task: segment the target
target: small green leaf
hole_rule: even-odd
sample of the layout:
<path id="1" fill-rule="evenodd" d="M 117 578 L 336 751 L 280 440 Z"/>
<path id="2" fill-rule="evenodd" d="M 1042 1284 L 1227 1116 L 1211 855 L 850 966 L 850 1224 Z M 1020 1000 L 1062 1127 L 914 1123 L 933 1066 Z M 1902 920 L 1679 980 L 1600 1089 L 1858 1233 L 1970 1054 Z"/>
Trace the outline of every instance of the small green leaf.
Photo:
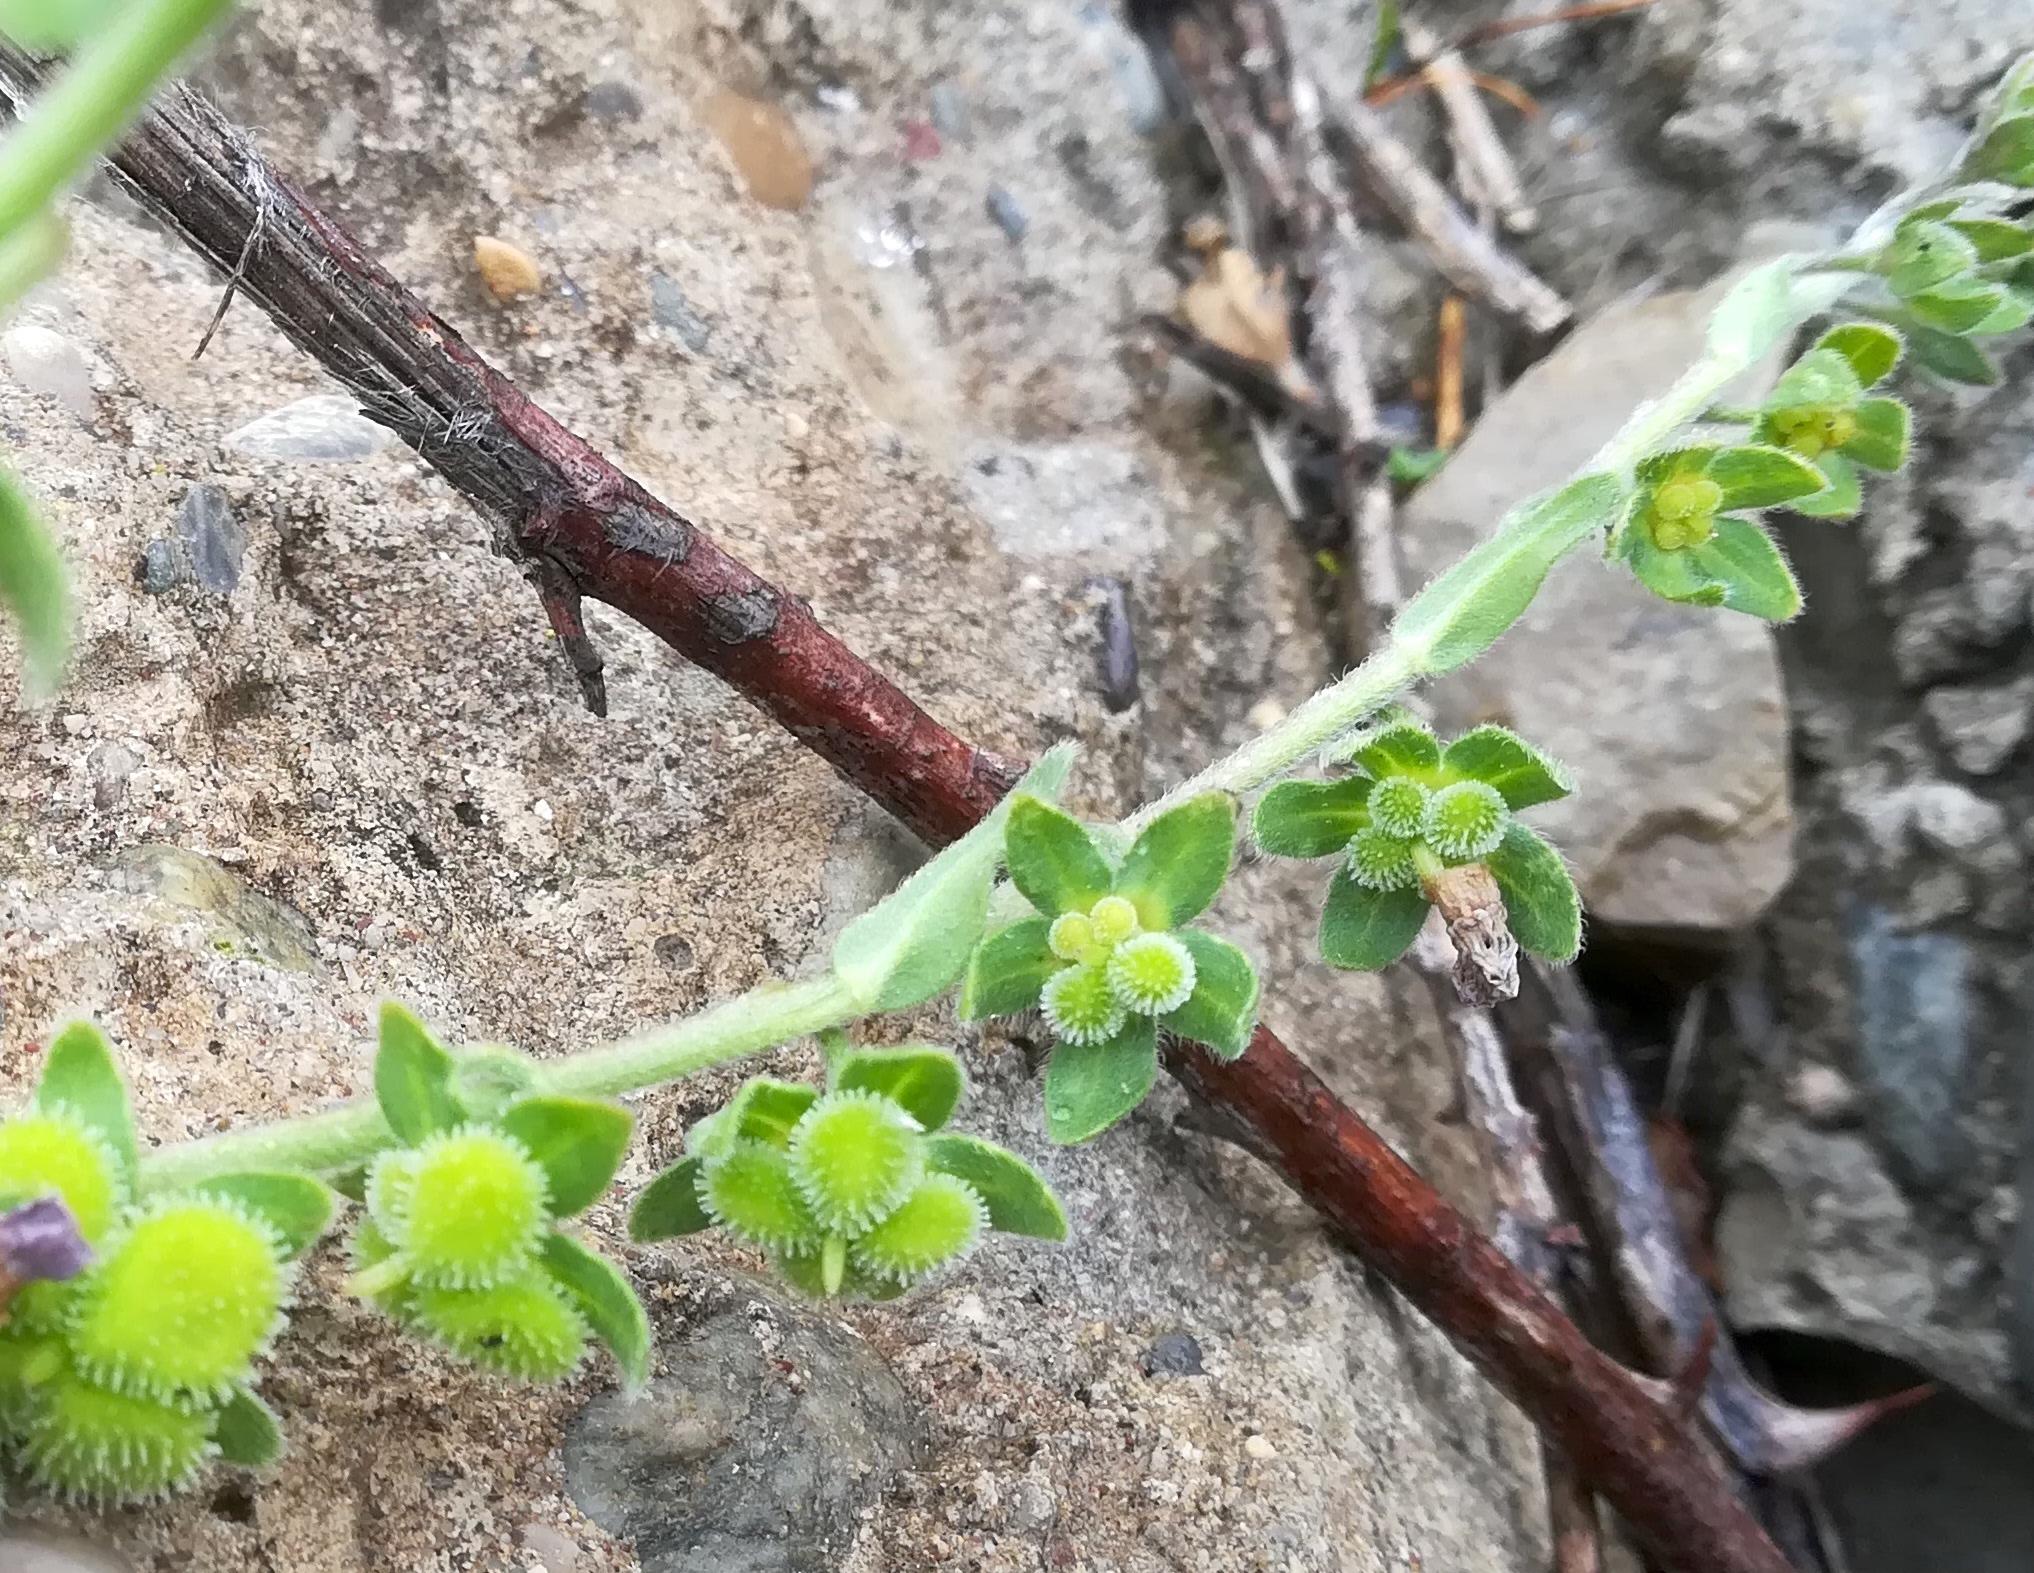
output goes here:
<path id="1" fill-rule="evenodd" d="M 1724 607 L 1776 623 L 1791 620 L 1801 609 L 1801 592 L 1786 562 L 1767 533 L 1756 523 L 1739 517 L 1718 518 L 1711 540 L 1687 552 L 1700 570 L 1724 589 Z"/>
<path id="2" fill-rule="evenodd" d="M 1793 294 L 1797 265 L 1792 259 L 1782 258 L 1747 271 L 1728 291 L 1712 313 L 1705 335 L 1705 348 L 1711 357 L 1748 368 L 1759 360 L 1795 321 Z"/>
<path id="3" fill-rule="evenodd" d="M 1269 854 L 1294 858 L 1317 858 L 1340 853 L 1369 820 L 1364 804 L 1375 782 L 1367 776 L 1352 776 L 1325 783 L 1293 781 L 1279 783 L 1266 792 L 1256 806 L 1252 821 L 1252 837 L 1259 849 Z"/>
<path id="4" fill-rule="evenodd" d="M 1967 331 L 1972 336 L 1993 336 L 2018 330 L 2034 318 L 2034 289 L 2020 286 L 2002 288 L 1999 304 L 1991 313 Z"/>
<path id="5" fill-rule="evenodd" d="M 1951 220 L 1949 225 L 1973 244 L 1982 265 L 2010 259 L 2034 251 L 2034 234 L 2021 225 L 2000 218 L 1978 216 Z"/>
<path id="6" fill-rule="evenodd" d="M 212 1435 L 221 1459 L 228 1464 L 249 1468 L 263 1468 L 278 1462 L 284 1450 L 284 1439 L 279 1421 L 273 1412 L 257 1395 L 244 1388 L 239 1390 L 217 1411 Z"/>
<path id="7" fill-rule="evenodd" d="M 1149 930 L 1174 929 L 1198 915 L 1213 901 L 1227 877 L 1235 848 L 1235 801 L 1220 792 L 1199 795 L 1153 819 L 1130 847 L 1116 876 L 1112 892 L 1130 900 L 1138 909 L 1141 923 Z"/>
<path id="8" fill-rule="evenodd" d="M 1222 1059 L 1234 1060 L 1247 1049 L 1256 1025 L 1260 988 L 1258 974 L 1246 955 L 1235 944 L 1196 930 L 1184 930 L 1176 936 L 1187 947 L 1195 962 L 1195 987 L 1187 1002 L 1161 1019 L 1160 1024 L 1176 1036 L 1201 1043 Z"/>
<path id="9" fill-rule="evenodd" d="M 645 1310 L 628 1280 L 614 1264 L 572 1237 L 554 1230 L 546 1235 L 540 1248 L 543 1267 L 555 1283 L 568 1295 L 596 1336 L 606 1343 L 615 1358 L 628 1390 L 639 1390 L 649 1378 L 652 1336 Z"/>
<path id="10" fill-rule="evenodd" d="M 4 468 L 0 468 L 0 604 L 10 610 L 19 624 L 24 657 L 23 692 L 32 699 L 55 689 L 69 658 L 73 612 L 63 560 L 31 502 Z"/>
<path id="11" fill-rule="evenodd" d="M 1438 768 L 1442 758 L 1440 746 L 1430 729 L 1415 721 L 1402 721 L 1366 735 L 1350 758 L 1375 780 L 1402 774 L 1426 781 Z"/>
<path id="12" fill-rule="evenodd" d="M 49 1045 L 35 1095 L 36 1106 L 45 1113 L 64 1110 L 91 1130 L 103 1142 L 115 1161 L 117 1183 L 123 1196 L 133 1197 L 139 1161 L 127 1088 L 104 1034 L 90 1021 L 76 1021 L 65 1026 Z"/>
<path id="13" fill-rule="evenodd" d="M 1013 884 L 1037 910 L 1049 918 L 1068 911 L 1086 912 L 1100 897 L 1110 892 L 1114 874 L 1087 829 L 1060 809 L 1027 796 L 1017 798 L 1011 808 L 1005 840 L 1006 864 Z"/>
<path id="14" fill-rule="evenodd" d="M 611 1102 L 555 1096 L 539 1096 L 519 1101 L 504 1112 L 499 1121 L 500 1129 L 520 1143 L 548 1177 L 550 1217 L 562 1218 L 576 1215 L 605 1193 L 626 1154 L 634 1119 L 626 1108 Z"/>
<path id="15" fill-rule="evenodd" d="M 724 1156 L 743 1140 L 753 1140 L 782 1149 L 788 1146 L 790 1131 L 821 1095 L 808 1084 L 785 1082 L 757 1076 L 745 1082 L 722 1109 L 698 1123 L 687 1133 L 686 1151 L 709 1160 Z"/>
<path id="16" fill-rule="evenodd" d="M 1061 1204 L 1034 1168 L 1016 1154 L 965 1134 L 940 1134 L 928 1139 L 925 1149 L 928 1168 L 963 1180 L 977 1192 L 987 1208 L 991 1226 L 999 1231 L 1052 1241 L 1065 1241 L 1069 1229 Z"/>
<path id="17" fill-rule="evenodd" d="M 1664 551 L 1657 547 L 1644 527 L 1640 525 L 1626 530 L 1622 543 L 1622 555 L 1639 581 L 1655 594 L 1671 602 L 1707 606 L 1721 606 L 1726 592 L 1703 571 L 1689 550 Z"/>
<path id="18" fill-rule="evenodd" d="M 1903 402 L 1890 398 L 1871 398 L 1862 401 L 1853 413 L 1857 424 L 1856 433 L 1840 450 L 1845 457 L 1874 470 L 1893 474 L 1905 466 L 1910 438 L 1910 412 Z"/>
<path id="19" fill-rule="evenodd" d="M 465 1047 L 454 1055 L 449 1089 L 452 1100 L 472 1120 L 491 1122 L 512 1104 L 536 1091 L 537 1074 L 535 1062 L 519 1052 L 497 1046 Z"/>
<path id="20" fill-rule="evenodd" d="M 1997 369 L 1983 352 L 1964 338 L 1913 322 L 1906 328 L 1910 358 L 1918 365 L 1942 379 L 1956 383 L 1979 386 L 1994 386 L 2000 378 Z"/>
<path id="21" fill-rule="evenodd" d="M 1397 615 L 1391 635 L 1429 675 L 1450 671 L 1489 649 L 1529 606 L 1554 563 L 1581 540 L 1613 521 L 1625 493 L 1621 480 L 1610 474 L 1588 474 L 1553 492 L 1539 494 L 1510 511 L 1489 538 L 1425 586 Z"/>
<path id="22" fill-rule="evenodd" d="M 329 1182 L 332 1190 L 342 1197 L 357 1204 L 365 1204 L 367 1172 L 366 1166 L 358 1166 L 343 1171 L 332 1177 Z"/>
<path id="23" fill-rule="evenodd" d="M 1792 504 L 1793 511 L 1809 517 L 1847 519 L 1855 516 L 1862 506 L 1862 488 L 1857 469 L 1842 452 L 1823 453 L 1816 462 L 1830 482 L 1828 490 Z"/>
<path id="24" fill-rule="evenodd" d="M 963 1022 L 1016 1014 L 1036 1007 L 1045 981 L 1065 963 L 1049 949 L 1050 919 L 1040 917 L 1013 924 L 988 937 L 976 949 L 970 961 L 959 1001 L 959 1016 Z"/>
<path id="25" fill-rule="evenodd" d="M 1424 483 L 1444 467 L 1451 454 L 1446 449 L 1422 449 L 1394 446 L 1389 451 L 1386 464 L 1386 473 L 1389 480 L 1398 485 L 1410 487 Z"/>
<path id="26" fill-rule="evenodd" d="M 1860 385 L 1867 388 L 1883 380 L 1896 366 L 1903 349 L 1903 342 L 1897 331 L 1880 324 L 1854 321 L 1834 327 L 1822 336 L 1814 348 L 1832 350 L 1848 361 Z"/>
<path id="27" fill-rule="evenodd" d="M 1014 803 L 1038 802 L 1057 793 L 1072 763 L 1072 749 L 1062 746 L 1049 750 L 995 809 L 969 832 L 904 881 L 887 899 L 847 925 L 833 946 L 833 974 L 869 1012 L 904 1009 L 938 995 L 960 977 L 985 925 L 990 893 Z"/>
<path id="28" fill-rule="evenodd" d="M 1331 883 L 1322 914 L 1319 937 L 1322 958 L 1332 966 L 1346 970 L 1379 971 L 1398 959 L 1413 942 L 1426 918 L 1430 903 L 1417 886 L 1382 893 L 1357 884 L 1345 869 L 1338 869 Z"/>
<path id="29" fill-rule="evenodd" d="M 414 1014 L 395 1002 L 383 1002 L 380 1013 L 379 1046 L 374 1065 L 375 1092 L 384 1118 L 401 1144 L 414 1147 L 436 1132 L 452 1129 L 466 1120 L 466 1113 L 449 1090 L 454 1070 L 454 1058 L 435 1040 Z"/>
<path id="30" fill-rule="evenodd" d="M 1954 278 L 1928 290 L 1913 294 L 1907 301 L 1908 308 L 1920 322 L 1952 334 L 1967 334 L 2007 303 L 2005 287 L 1977 278 Z"/>
<path id="31" fill-rule="evenodd" d="M 215 1177 L 195 1183 L 190 1189 L 206 1194 L 231 1197 L 274 1230 L 290 1256 L 300 1256 L 329 1228 L 336 1207 L 332 1190 L 310 1175 L 287 1172 L 249 1172 Z"/>
<path id="32" fill-rule="evenodd" d="M 1651 454 L 1639 460 L 1634 468 L 1636 479 L 1653 488 L 1679 476 L 1702 474 L 1720 450 L 1716 444 L 1681 447 Z"/>
<path id="33" fill-rule="evenodd" d="M 1751 445 L 1722 450 L 1711 459 L 1705 472 L 1723 491 L 1719 511 L 1766 508 L 1821 491 L 1826 484 L 1823 474 L 1812 463 L 1780 447 Z"/>
<path id="34" fill-rule="evenodd" d="M 1902 227 L 1879 262 L 1891 291 L 1903 299 L 1933 288 L 1974 269 L 1979 261 L 1975 245 L 1945 223 L 1931 221 Z"/>
<path id="35" fill-rule="evenodd" d="M 639 1243 L 650 1243 L 703 1231 L 715 1227 L 713 1218 L 704 1211 L 699 1199 L 699 1176 L 704 1163 L 699 1157 L 688 1157 L 658 1174 L 640 1194 L 630 1212 L 629 1237 Z"/>
<path id="36" fill-rule="evenodd" d="M 1044 1088 L 1048 1134 L 1055 1143 L 1069 1145 L 1085 1141 L 1115 1125 L 1149 1094 L 1157 1076 L 1156 1027 L 1150 1017 L 1135 1017 L 1113 1038 L 1092 1046 L 1055 1042 L 1048 1064 Z"/>
<path id="37" fill-rule="evenodd" d="M 1581 918 L 1579 897 L 1561 856 L 1546 841 L 1524 825 L 1513 822 L 1500 846 L 1485 859 L 1503 894 L 1510 931 L 1522 948 L 1544 959 L 1561 963 L 1572 959 L 1580 947 Z"/>
<path id="38" fill-rule="evenodd" d="M 1763 404 L 1764 410 L 1773 411 L 1801 408 L 1848 408 L 1862 396 L 1863 387 L 1849 360 L 1837 350 L 1818 347 L 1808 351 L 1781 375 Z"/>
<path id="39" fill-rule="evenodd" d="M 1377 8 L 1375 30 L 1363 81 L 1363 88 L 1366 92 L 1384 77 L 1388 69 L 1390 58 L 1399 41 L 1400 23 L 1398 0 L 1381 0 Z"/>
<path id="40" fill-rule="evenodd" d="M 1467 732 L 1446 746 L 1442 763 L 1455 778 L 1479 780 L 1497 790 L 1510 810 L 1517 811 L 1564 797 L 1573 791 L 1573 781 L 1562 767 L 1509 730 L 1495 725 L 1484 725 Z"/>
<path id="41" fill-rule="evenodd" d="M 944 1126 L 964 1096 L 967 1081 L 959 1059 L 949 1051 L 925 1044 L 891 1048 L 854 1050 L 840 1059 L 832 1068 L 829 1085 L 836 1090 L 864 1089 L 880 1094 L 907 1110 L 925 1131 L 935 1131 Z"/>
<path id="42" fill-rule="evenodd" d="M 1959 179 L 1966 181 L 1998 181 L 2015 185 L 2034 185 L 2034 114 L 2018 113 L 2004 117 L 1993 124 L 1959 170 Z"/>

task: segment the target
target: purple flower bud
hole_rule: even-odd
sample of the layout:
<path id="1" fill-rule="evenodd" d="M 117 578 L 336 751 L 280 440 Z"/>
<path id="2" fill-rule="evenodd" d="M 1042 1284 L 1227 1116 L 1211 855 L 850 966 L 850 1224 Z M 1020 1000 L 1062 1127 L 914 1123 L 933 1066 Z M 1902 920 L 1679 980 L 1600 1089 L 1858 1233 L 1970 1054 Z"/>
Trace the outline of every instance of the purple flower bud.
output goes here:
<path id="1" fill-rule="evenodd" d="M 17 1284 L 37 1280 L 68 1280 L 88 1266 L 94 1254 L 80 1234 L 75 1218 L 61 1199 L 53 1196 L 37 1199 L 0 1214 L 0 1271 Z"/>

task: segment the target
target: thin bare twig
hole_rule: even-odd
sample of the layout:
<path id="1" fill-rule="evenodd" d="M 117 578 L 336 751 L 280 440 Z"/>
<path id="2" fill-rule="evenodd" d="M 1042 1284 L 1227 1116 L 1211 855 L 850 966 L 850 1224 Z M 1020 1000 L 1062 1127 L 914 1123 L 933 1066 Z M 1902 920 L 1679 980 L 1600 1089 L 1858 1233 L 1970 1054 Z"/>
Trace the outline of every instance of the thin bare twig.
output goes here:
<path id="1" fill-rule="evenodd" d="M 1456 39 L 1454 47 L 1458 49 L 1505 36 L 1550 25 L 1603 18 L 1629 13 L 1653 5 L 1657 0 L 1591 0 L 1591 3 L 1572 5 L 1550 12 L 1501 19 L 1476 26 Z"/>
<path id="2" fill-rule="evenodd" d="M 1518 170 L 1499 134 L 1472 73 L 1458 52 L 1411 19 L 1404 19 L 1400 29 L 1409 54 L 1438 98 L 1446 119 L 1457 181 L 1471 208 L 1494 210 L 1507 230 L 1517 235 L 1529 232 L 1537 225 L 1537 215 L 1526 197 Z"/>
<path id="3" fill-rule="evenodd" d="M 946 841 L 983 814 L 1008 770 L 946 731 L 817 624 L 799 601 L 742 567 L 534 405 L 261 159 L 248 138 L 197 96 L 174 90 L 145 118 L 111 160 L 141 201 L 223 271 L 232 267 L 254 224 L 266 217 L 271 233 L 250 255 L 241 290 L 504 530 L 505 550 L 552 563 L 573 591 L 604 599 L 728 680 L 929 841 Z M 1684 1434 L 1631 1374 L 1594 1349 L 1562 1312 L 1407 1165 L 1271 1033 L 1260 1027 L 1244 1057 L 1228 1064 L 1174 1044 L 1167 1063 L 1185 1087 L 1231 1112 L 1296 1188 L 1539 1423 L 1668 1567 L 1688 1573 L 1786 1573 L 1785 1563 Z M 23 94 L 38 80 L 35 62 L 0 49 L 0 81 Z"/>

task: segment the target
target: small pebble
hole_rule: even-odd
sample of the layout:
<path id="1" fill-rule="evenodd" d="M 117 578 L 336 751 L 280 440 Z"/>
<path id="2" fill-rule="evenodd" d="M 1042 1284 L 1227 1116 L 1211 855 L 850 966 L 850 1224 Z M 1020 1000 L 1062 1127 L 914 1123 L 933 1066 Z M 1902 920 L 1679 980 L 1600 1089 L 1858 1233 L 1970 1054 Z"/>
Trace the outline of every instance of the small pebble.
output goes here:
<path id="1" fill-rule="evenodd" d="M 578 1573 L 582 1560 L 579 1547 L 565 1534 L 552 1526 L 532 1521 L 522 1527 L 521 1538 L 524 1549 L 535 1557 L 543 1573 Z"/>
<path id="2" fill-rule="evenodd" d="M 702 119 L 728 152 L 752 198 L 766 206 L 792 212 L 802 208 L 810 195 L 815 179 L 814 166 L 791 119 L 778 107 L 719 87 L 708 99 L 702 111 Z"/>
<path id="3" fill-rule="evenodd" d="M 246 545 L 244 533 L 235 519 L 226 491 L 215 485 L 198 485 L 188 489 L 180 509 L 177 530 L 194 578 L 201 587 L 220 595 L 230 595 L 238 586 Z"/>
<path id="4" fill-rule="evenodd" d="M 56 398 L 69 412 L 81 419 L 88 419 L 96 412 L 89 368 L 79 347 L 68 337 L 42 326 L 24 323 L 10 328 L 0 340 L 8 365 L 17 381 L 32 393 Z"/>
<path id="5" fill-rule="evenodd" d="M 142 589 L 149 594 L 166 594 L 183 582 L 190 576 L 190 567 L 184 548 L 179 542 L 165 538 L 157 538 L 146 543 L 139 565 L 138 574 Z"/>
<path id="6" fill-rule="evenodd" d="M 957 85 L 949 81 L 942 81 L 932 87 L 929 99 L 929 114 L 932 125 L 944 137 L 958 142 L 966 140 L 971 127 L 965 97 Z"/>
<path id="7" fill-rule="evenodd" d="M 504 303 L 538 292 L 542 283 L 542 274 L 535 260 L 514 245 L 492 236 L 476 236 L 472 244 L 475 263 L 489 292 L 499 301 Z"/>
<path id="8" fill-rule="evenodd" d="M 1265 1461 L 1277 1457 L 1277 1450 L 1268 1438 L 1261 1435 L 1251 1435 L 1244 1440 L 1243 1450 L 1247 1457 L 1257 1461 Z"/>
<path id="9" fill-rule="evenodd" d="M 603 81 L 589 86 L 583 97 L 583 107 L 590 116 L 609 122 L 634 121 L 642 116 L 643 106 L 640 96 L 629 84 L 616 81 Z"/>
<path id="10" fill-rule="evenodd" d="M 1859 1101 L 1856 1089 L 1842 1073 L 1833 1067 L 1813 1062 L 1799 1066 L 1790 1078 L 1787 1087 L 1788 1100 L 1801 1115 L 1816 1125 L 1829 1126 L 1846 1123 L 1858 1113 Z"/>
<path id="11" fill-rule="evenodd" d="M 841 84 L 828 83 L 818 86 L 814 92 L 814 98 L 821 107 L 838 114 L 858 113 L 862 106 L 859 96 L 852 88 Z"/>
<path id="12" fill-rule="evenodd" d="M 1197 1340 L 1189 1334 L 1175 1332 L 1156 1339 L 1145 1351 L 1140 1364 L 1146 1376 L 1196 1376 L 1204 1374 L 1203 1351 Z"/>
<path id="13" fill-rule="evenodd" d="M 7 1573 L 132 1573 L 132 1563 L 114 1552 L 96 1547 L 83 1540 L 66 1535 L 54 1535 L 32 1530 L 0 1530 L 0 1568 Z"/>
<path id="14" fill-rule="evenodd" d="M 87 768 L 93 782 L 94 807 L 102 811 L 114 808 L 127 793 L 129 778 L 143 762 L 140 754 L 121 741 L 107 741 L 96 746 L 87 757 Z"/>
<path id="15" fill-rule="evenodd" d="M 930 123 L 920 120 L 915 120 L 906 123 L 903 129 L 903 158 L 908 162 L 922 162 L 937 158 L 942 151 L 940 135 Z"/>
<path id="16" fill-rule="evenodd" d="M 364 417 L 351 397 L 321 394 L 309 396 L 262 416 L 229 434 L 224 441 L 228 448 L 254 457 L 302 462 L 349 462 L 369 457 L 396 441 L 392 432 Z"/>
<path id="17" fill-rule="evenodd" d="M 674 332 L 690 351 L 696 354 L 705 352 L 713 329 L 693 308 L 679 285 L 662 271 L 653 271 L 650 278 L 652 319 L 659 325 Z"/>
<path id="18" fill-rule="evenodd" d="M 1015 197 L 1003 186 L 990 187 L 986 197 L 985 206 L 989 215 L 1012 242 L 1021 241 L 1028 231 L 1028 217 Z"/>

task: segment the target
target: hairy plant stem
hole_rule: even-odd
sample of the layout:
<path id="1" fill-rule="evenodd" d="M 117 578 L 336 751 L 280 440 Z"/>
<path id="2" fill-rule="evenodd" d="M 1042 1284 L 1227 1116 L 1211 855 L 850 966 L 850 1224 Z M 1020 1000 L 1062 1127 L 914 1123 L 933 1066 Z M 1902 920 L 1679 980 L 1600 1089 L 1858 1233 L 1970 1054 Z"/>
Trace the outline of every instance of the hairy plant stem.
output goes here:
<path id="1" fill-rule="evenodd" d="M 94 36 L 0 145 L 0 237 L 9 235 L 44 211 L 141 109 L 159 82 L 230 7 L 233 0 L 136 0 Z"/>
<path id="2" fill-rule="evenodd" d="M 612 1044 L 536 1065 L 530 1090 L 534 1093 L 588 1097 L 610 1096 L 655 1087 L 774 1046 L 853 1021 L 864 1012 L 831 972 L 809 981 L 767 985 L 694 1016 Z M 276 1169 L 336 1173 L 357 1167 L 396 1140 L 373 1100 L 360 1100 L 314 1115 L 263 1123 L 165 1147 L 142 1157 L 140 1183 L 143 1192 L 172 1191 L 227 1174 Z"/>

